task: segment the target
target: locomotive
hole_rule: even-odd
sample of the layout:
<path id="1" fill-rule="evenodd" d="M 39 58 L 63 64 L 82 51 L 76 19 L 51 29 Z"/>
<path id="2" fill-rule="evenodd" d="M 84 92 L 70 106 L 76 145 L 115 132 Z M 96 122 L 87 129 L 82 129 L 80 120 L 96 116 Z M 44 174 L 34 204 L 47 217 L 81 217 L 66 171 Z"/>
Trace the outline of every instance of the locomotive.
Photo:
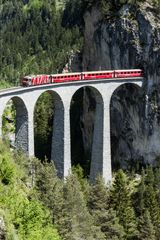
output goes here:
<path id="1" fill-rule="evenodd" d="M 21 86 L 26 87 L 40 85 L 44 84 L 61 83 L 75 81 L 92 80 L 96 80 L 100 79 L 101 80 L 105 79 L 120 78 L 130 78 L 143 77 L 143 71 L 140 69 L 131 69 L 129 70 L 121 70 L 101 71 L 97 71 L 83 72 L 67 73 L 59 74 L 43 75 L 45 74 L 39 75 L 32 75 L 23 77 L 21 81 Z"/>

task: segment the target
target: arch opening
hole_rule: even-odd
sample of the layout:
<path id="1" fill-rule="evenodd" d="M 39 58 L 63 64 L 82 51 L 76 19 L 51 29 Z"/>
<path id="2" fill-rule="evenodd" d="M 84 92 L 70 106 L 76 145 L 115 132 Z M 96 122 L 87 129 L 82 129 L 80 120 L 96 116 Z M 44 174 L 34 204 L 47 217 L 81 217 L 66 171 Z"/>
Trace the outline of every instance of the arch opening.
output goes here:
<path id="1" fill-rule="evenodd" d="M 2 134 L 5 139 L 9 140 L 11 147 L 20 149 L 27 153 L 28 151 L 28 112 L 26 107 L 25 104 L 21 98 L 17 97 L 12 97 L 7 103 L 3 113 L 2 120 Z"/>
<path id="2" fill-rule="evenodd" d="M 143 163 L 143 156 L 141 155 L 142 139 L 141 139 L 143 128 L 143 120 L 141 117 L 144 110 L 144 104 L 143 95 L 141 89 L 137 84 L 130 83 L 126 83 L 121 85 L 113 92 L 110 103 L 110 121 L 111 147 L 112 171 L 116 170 L 120 168 L 128 170 L 132 170 L 133 169 L 138 170 Z"/>
<path id="3" fill-rule="evenodd" d="M 58 156 L 59 158 L 58 160 L 57 158 L 57 144 L 59 139 L 59 144 L 61 147 L 61 155 L 63 155 L 63 147 L 64 149 L 63 142 L 63 131 L 64 113 L 64 109 L 63 104 L 60 97 L 56 92 L 52 91 L 44 91 L 39 97 L 36 103 L 34 111 L 34 134 L 35 152 L 35 156 L 41 160 L 44 161 L 46 157 L 49 161 L 54 160 L 56 166 L 56 161 L 62 161 L 62 157 Z M 62 133 L 59 137 L 58 134 L 59 125 L 61 125 L 62 131 Z"/>
<path id="4" fill-rule="evenodd" d="M 85 176 L 90 176 L 91 179 L 95 179 L 96 175 L 102 173 L 102 158 L 103 152 L 102 154 L 103 130 L 103 100 L 101 95 L 97 89 L 93 87 L 87 87 L 89 86 L 80 88 L 76 91 L 72 97 L 70 109 L 70 115 L 71 137 L 71 162 L 72 166 L 80 165 L 83 168 Z"/>

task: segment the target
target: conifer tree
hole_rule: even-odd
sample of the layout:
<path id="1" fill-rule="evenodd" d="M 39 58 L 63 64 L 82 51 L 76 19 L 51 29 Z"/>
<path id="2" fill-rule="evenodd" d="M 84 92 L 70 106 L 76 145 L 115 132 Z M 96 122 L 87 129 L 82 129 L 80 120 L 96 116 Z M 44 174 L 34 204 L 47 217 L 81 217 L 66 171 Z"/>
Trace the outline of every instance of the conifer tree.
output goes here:
<path id="1" fill-rule="evenodd" d="M 159 238 L 160 232 L 160 208 L 158 200 L 157 190 L 155 186 L 155 182 L 153 168 L 151 167 L 149 167 L 146 172 L 145 182 L 146 182 L 145 200 L 145 206 L 148 210 L 150 214 L 151 218 L 151 220 L 155 229 L 157 239 Z"/>
<path id="2" fill-rule="evenodd" d="M 143 239 L 148 240 L 153 240 L 157 239 L 155 237 L 155 232 L 153 224 L 152 224 L 150 215 L 149 211 L 145 209 L 143 214 L 140 217 L 138 224 L 138 228 L 139 232 L 138 239 L 141 240 Z"/>
<path id="3" fill-rule="evenodd" d="M 106 240 L 110 240 L 115 239 L 113 240 L 123 239 L 124 233 L 123 227 L 119 224 L 119 220 L 116 215 L 116 213 L 109 205 L 109 190 L 106 186 L 103 179 L 101 177 L 97 177 L 95 185 L 91 188 L 91 191 L 89 195 L 88 204 L 89 209 L 91 213 L 94 218 L 95 224 L 100 227 L 102 232 L 105 234 L 105 238 Z"/>
<path id="4" fill-rule="evenodd" d="M 125 239 L 125 233 L 123 228 L 124 227 L 120 225 L 118 217 L 116 216 L 116 212 L 111 208 L 107 210 L 100 209 L 102 210 L 97 210 L 92 212 L 92 216 L 94 217 L 95 224 L 100 227 L 101 231 L 103 232 L 105 236 L 105 240 L 117 240 L 121 239 L 121 240 Z"/>
<path id="5" fill-rule="evenodd" d="M 52 214 L 53 221 L 56 223 L 57 219 L 58 219 L 60 214 L 61 214 L 63 202 L 63 186 L 62 182 L 57 176 L 55 168 L 52 162 L 48 164 L 46 160 L 43 164 L 38 161 L 35 162 L 37 163 L 34 163 L 36 179 L 35 177 L 35 187 L 38 191 L 39 195 L 39 200 L 41 200 L 44 204 L 46 206 L 49 208 Z"/>
<path id="6" fill-rule="evenodd" d="M 105 184 L 103 179 L 99 176 L 98 176 L 95 183 L 92 187 L 89 195 L 88 202 L 88 206 L 91 211 L 94 210 L 104 210 L 109 208 L 108 202 L 109 196 L 109 191 Z"/>
<path id="7" fill-rule="evenodd" d="M 117 216 L 119 217 L 120 223 L 123 227 L 125 232 L 126 238 L 127 239 L 132 239 L 136 238 L 137 234 L 138 234 L 136 220 L 135 213 L 132 205 L 131 198 L 131 192 L 128 186 L 128 181 L 127 177 L 122 170 L 119 170 L 116 175 L 113 184 L 113 188 L 111 192 L 111 205 L 116 212 Z"/>
<path id="8" fill-rule="evenodd" d="M 57 226 L 59 229 L 59 231 L 64 240 L 76 240 L 80 239 L 89 240 L 98 240 L 96 239 L 104 240 L 104 234 L 101 232 L 99 227 L 95 226 L 92 217 L 89 213 L 87 209 L 83 194 L 81 190 L 80 184 L 77 179 L 75 175 L 70 175 L 67 179 L 64 185 L 64 203 L 62 207 L 63 211 L 62 210 L 62 214 L 57 222 Z"/>
<path id="9" fill-rule="evenodd" d="M 145 206 L 145 198 L 144 200 L 145 192 L 145 171 L 146 170 L 142 169 L 141 178 L 140 184 L 138 185 L 136 194 L 135 195 L 135 209 L 138 215 L 140 215 L 144 212 Z"/>

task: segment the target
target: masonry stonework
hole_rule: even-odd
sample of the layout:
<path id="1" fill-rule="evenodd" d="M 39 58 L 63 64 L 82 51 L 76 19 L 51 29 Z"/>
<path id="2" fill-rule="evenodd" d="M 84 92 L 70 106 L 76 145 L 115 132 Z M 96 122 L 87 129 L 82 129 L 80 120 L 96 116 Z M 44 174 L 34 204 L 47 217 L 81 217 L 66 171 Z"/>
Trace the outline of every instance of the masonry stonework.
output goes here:
<path id="1" fill-rule="evenodd" d="M 40 95 L 47 91 L 53 92 L 55 108 L 53 127 L 52 143 L 51 158 L 54 162 L 57 172 L 60 177 L 66 177 L 71 170 L 71 150 L 70 127 L 70 106 L 72 98 L 76 91 L 83 87 L 90 87 L 94 92 L 96 103 L 96 108 L 94 128 L 92 150 L 90 175 L 91 181 L 94 181 L 97 175 L 102 175 L 106 183 L 112 180 L 111 159 L 110 124 L 110 102 L 113 92 L 122 84 L 128 83 L 137 85 L 141 87 L 143 78 L 137 79 L 116 79 L 99 81 L 101 80 L 73 82 L 57 84 L 51 84 L 25 88 L 10 89 L 0 92 L 0 137 L 2 137 L 2 117 L 6 104 L 12 98 L 16 108 L 16 143 L 17 147 L 22 149 L 30 156 L 34 156 L 34 109 L 37 101 Z"/>

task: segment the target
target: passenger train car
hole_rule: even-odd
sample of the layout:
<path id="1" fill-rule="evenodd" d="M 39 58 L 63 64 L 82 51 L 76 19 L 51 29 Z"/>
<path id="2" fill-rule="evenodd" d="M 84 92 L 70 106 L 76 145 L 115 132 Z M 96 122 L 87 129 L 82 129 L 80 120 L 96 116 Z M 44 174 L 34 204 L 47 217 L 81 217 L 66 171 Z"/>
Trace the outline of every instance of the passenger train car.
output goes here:
<path id="1" fill-rule="evenodd" d="M 28 87 L 28 86 L 32 86 L 44 84 L 59 83 L 74 81 L 93 80 L 103 79 L 122 78 L 130 78 L 143 77 L 143 71 L 140 69 L 132 69 L 128 70 L 124 70 L 98 71 L 85 72 L 65 73 L 61 74 L 43 75 L 32 75 L 23 77 L 21 81 L 21 86 Z"/>

